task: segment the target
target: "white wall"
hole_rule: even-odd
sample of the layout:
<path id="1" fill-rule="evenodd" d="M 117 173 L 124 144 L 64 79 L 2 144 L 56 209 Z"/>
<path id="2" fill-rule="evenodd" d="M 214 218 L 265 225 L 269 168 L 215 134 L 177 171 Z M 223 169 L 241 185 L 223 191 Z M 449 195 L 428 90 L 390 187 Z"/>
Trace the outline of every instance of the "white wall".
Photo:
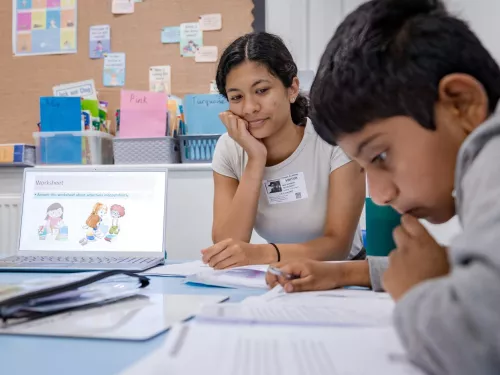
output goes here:
<path id="1" fill-rule="evenodd" d="M 290 49 L 300 70 L 316 70 L 325 46 L 344 17 L 366 0 L 266 0 L 266 28 L 268 32 L 274 33 L 282 37 Z M 500 61 L 500 44 L 497 37 L 500 33 L 500 25 L 498 21 L 500 13 L 500 0 L 446 0 L 451 11 L 465 19 L 497 60 Z"/>

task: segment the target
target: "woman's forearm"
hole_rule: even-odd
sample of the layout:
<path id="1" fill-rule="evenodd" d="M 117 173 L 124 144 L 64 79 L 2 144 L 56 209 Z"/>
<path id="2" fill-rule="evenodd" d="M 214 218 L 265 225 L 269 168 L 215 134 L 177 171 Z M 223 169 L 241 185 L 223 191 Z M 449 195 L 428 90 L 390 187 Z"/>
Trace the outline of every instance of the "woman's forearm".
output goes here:
<path id="1" fill-rule="evenodd" d="M 292 244 L 279 244 L 278 247 L 280 251 L 282 261 L 290 261 L 300 259 L 307 259 L 323 261 L 345 260 L 349 255 L 351 247 L 351 243 L 343 243 L 346 241 L 341 241 L 334 237 L 324 236 L 304 243 Z"/>
<path id="2" fill-rule="evenodd" d="M 213 236 L 214 243 L 216 243 L 228 238 L 248 242 L 250 241 L 255 221 L 260 194 L 265 165 L 265 160 L 250 159 L 246 166 L 231 204 L 230 208 L 223 220 L 217 223 Z"/>

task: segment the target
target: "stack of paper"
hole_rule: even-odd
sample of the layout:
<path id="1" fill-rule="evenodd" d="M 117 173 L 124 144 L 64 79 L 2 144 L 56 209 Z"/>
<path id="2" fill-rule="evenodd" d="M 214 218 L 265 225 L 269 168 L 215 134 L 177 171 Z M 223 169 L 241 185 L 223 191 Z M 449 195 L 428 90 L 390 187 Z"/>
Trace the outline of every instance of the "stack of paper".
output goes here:
<path id="1" fill-rule="evenodd" d="M 145 275 L 158 276 L 172 276 L 185 277 L 205 271 L 211 270 L 211 267 L 200 260 L 195 261 L 176 264 L 169 264 L 161 266 L 155 267 L 144 272 Z"/>
<path id="2" fill-rule="evenodd" d="M 304 375 L 326 374 L 345 375 L 361 374 L 408 375 L 423 374 L 406 360 L 403 349 L 393 328 L 360 328 L 275 326 L 225 325 L 193 323 L 177 326 L 171 331 L 164 344 L 154 353 L 123 373 L 123 375 L 164 374 L 167 368 L 170 375 L 210 374 L 225 375 L 233 375 L 246 374 L 250 375 L 269 374 Z"/>
<path id="3" fill-rule="evenodd" d="M 252 265 L 248 266 L 237 267 L 226 270 L 208 270 L 187 277 L 186 282 L 215 286 L 233 288 L 247 288 L 268 289 L 265 279 L 265 276 L 269 265 Z"/>

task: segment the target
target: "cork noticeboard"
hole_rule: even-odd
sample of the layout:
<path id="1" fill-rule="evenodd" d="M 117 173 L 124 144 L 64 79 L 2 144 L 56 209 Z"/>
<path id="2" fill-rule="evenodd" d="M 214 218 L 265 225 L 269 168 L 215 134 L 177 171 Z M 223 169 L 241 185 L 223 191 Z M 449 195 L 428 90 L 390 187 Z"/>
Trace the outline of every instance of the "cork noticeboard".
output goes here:
<path id="1" fill-rule="evenodd" d="M 0 91 L 0 143 L 33 143 L 32 133 L 37 130 L 37 124 L 39 120 L 39 96 L 52 96 L 52 86 L 90 79 L 94 79 L 100 99 L 110 102 L 110 112 L 111 117 L 119 106 L 120 88 L 107 88 L 102 86 L 103 59 L 93 60 L 89 58 L 89 27 L 93 25 L 102 25 L 109 24 L 111 28 L 111 47 L 113 52 L 126 52 L 126 78 L 125 89 L 148 90 L 149 84 L 149 66 L 170 65 L 172 72 L 172 94 L 182 97 L 189 93 L 208 93 L 210 81 L 215 78 L 216 63 L 196 63 L 193 58 L 180 56 L 179 44 L 162 44 L 160 37 L 162 28 L 186 22 L 197 22 L 199 15 L 217 13 L 222 13 L 222 30 L 203 32 L 204 46 L 218 46 L 220 55 L 225 47 L 234 39 L 252 30 L 254 19 L 254 2 L 250 0 L 147 0 L 136 4 L 135 14 L 114 16 L 111 12 L 111 0 L 79 0 L 78 5 L 78 53 L 71 55 L 60 55 L 15 57 L 12 53 L 12 0 L 1 0 L 0 5 L 0 24 L 4 26 L 0 38 L 0 65 L 2 69 Z"/>

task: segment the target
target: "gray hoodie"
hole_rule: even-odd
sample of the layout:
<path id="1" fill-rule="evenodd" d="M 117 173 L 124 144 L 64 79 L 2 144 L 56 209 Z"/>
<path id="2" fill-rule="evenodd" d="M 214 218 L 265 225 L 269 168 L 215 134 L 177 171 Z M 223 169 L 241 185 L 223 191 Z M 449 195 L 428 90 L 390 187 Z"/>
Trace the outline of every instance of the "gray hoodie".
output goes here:
<path id="1" fill-rule="evenodd" d="M 456 210 L 464 231 L 450 244 L 449 255 L 452 268 L 450 275 L 421 283 L 412 289 L 397 303 L 394 316 L 396 328 L 408 352 L 409 359 L 430 374 L 475 375 L 500 374 L 500 116 L 497 112 L 467 138 L 459 152 L 455 176 L 455 198 Z"/>

